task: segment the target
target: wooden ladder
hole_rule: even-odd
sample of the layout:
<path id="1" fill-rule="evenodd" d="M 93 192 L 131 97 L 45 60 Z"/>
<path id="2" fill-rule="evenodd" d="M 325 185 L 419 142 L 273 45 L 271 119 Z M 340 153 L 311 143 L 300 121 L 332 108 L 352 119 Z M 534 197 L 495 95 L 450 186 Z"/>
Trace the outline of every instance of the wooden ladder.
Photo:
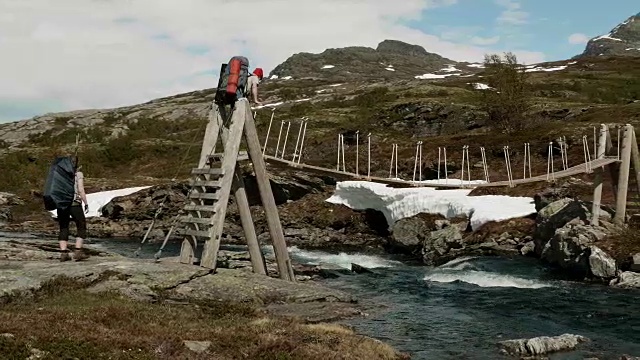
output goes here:
<path id="1" fill-rule="evenodd" d="M 238 161 L 250 160 L 253 165 L 261 198 L 263 204 L 278 266 L 279 278 L 295 281 L 277 209 L 269 181 L 253 117 L 247 99 L 240 99 L 233 105 L 231 120 L 227 119 L 226 109 L 213 103 L 203 143 L 198 167 L 192 170 L 191 190 L 189 197 L 189 204 L 183 208 L 188 215 L 180 219 L 185 226 L 183 233 L 185 237 L 183 241 L 180 256 L 180 263 L 195 264 L 215 270 L 217 266 L 217 257 L 220 246 L 228 202 L 233 191 L 251 258 L 253 272 L 267 275 L 265 261 L 258 242 Z M 201 258 L 196 257 L 197 246 L 203 241 Z M 240 151 L 243 133 L 248 151 Z M 215 153 L 217 141 L 221 140 L 222 152 Z"/>

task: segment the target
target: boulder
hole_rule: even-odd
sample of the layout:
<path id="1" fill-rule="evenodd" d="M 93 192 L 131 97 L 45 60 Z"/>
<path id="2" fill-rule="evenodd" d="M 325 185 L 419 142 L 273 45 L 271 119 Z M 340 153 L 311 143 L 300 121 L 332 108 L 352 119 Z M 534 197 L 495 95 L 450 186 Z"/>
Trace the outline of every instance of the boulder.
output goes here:
<path id="1" fill-rule="evenodd" d="M 16 205 L 20 205 L 25 204 L 23 200 L 14 194 L 5 192 L 0 192 L 0 226 L 6 225 L 6 224 L 10 223 L 13 219 L 12 211 L 12 207 Z"/>
<path id="2" fill-rule="evenodd" d="M 610 279 L 615 277 L 617 268 L 615 260 L 613 258 L 596 246 L 591 246 L 590 249 L 589 261 L 589 265 L 592 275 L 598 278 L 605 279 Z"/>
<path id="3" fill-rule="evenodd" d="M 566 334 L 553 337 L 544 336 L 527 339 L 521 339 L 509 340 L 498 343 L 503 353 L 514 356 L 537 356 L 555 352 L 574 350 L 579 343 L 589 341 L 589 339 L 580 335 Z"/>
<path id="4" fill-rule="evenodd" d="M 548 205 L 539 211 L 536 218 L 536 225 L 534 235 L 535 248 L 536 254 L 540 255 L 548 241 L 554 237 L 557 229 L 561 228 L 571 221 L 576 221 L 586 223 L 590 217 L 589 211 L 586 205 L 580 201 L 568 198 L 564 198 Z"/>
<path id="5" fill-rule="evenodd" d="M 631 288 L 640 289 L 640 273 L 632 272 L 622 272 L 618 277 L 610 282 L 611 286 L 622 288 Z"/>
<path id="6" fill-rule="evenodd" d="M 546 243 L 542 251 L 541 256 L 546 261 L 563 269 L 568 270 L 570 274 L 580 278 L 589 277 L 593 277 L 607 279 L 615 276 L 615 262 L 612 258 L 597 247 L 592 245 L 606 237 L 606 229 L 596 226 L 584 225 L 577 221 L 572 221 L 556 231 L 552 239 Z"/>
<path id="7" fill-rule="evenodd" d="M 429 237 L 431 232 L 439 230 L 449 225 L 449 221 L 440 215 L 423 214 L 419 214 L 408 218 L 401 219 L 395 222 L 392 228 L 392 235 L 389 241 L 390 248 L 389 250 L 407 254 L 414 254 L 418 252 L 422 249 L 423 242 Z"/>
<path id="8" fill-rule="evenodd" d="M 424 240 L 422 244 L 422 255 L 423 261 L 426 265 L 435 266 L 439 265 L 445 260 L 443 259 L 451 249 L 460 249 L 464 247 L 462 230 L 456 226 L 449 226 L 439 230 L 430 232 Z"/>

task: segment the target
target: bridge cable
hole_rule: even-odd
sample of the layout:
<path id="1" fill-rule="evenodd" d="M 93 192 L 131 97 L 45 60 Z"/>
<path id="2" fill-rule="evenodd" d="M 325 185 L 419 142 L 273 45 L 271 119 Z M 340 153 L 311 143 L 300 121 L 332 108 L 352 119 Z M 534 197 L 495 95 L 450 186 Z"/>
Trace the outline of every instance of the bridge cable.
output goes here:
<path id="1" fill-rule="evenodd" d="M 489 183 L 489 176 L 487 162 L 486 156 L 485 149 L 484 147 L 480 147 L 484 173 L 485 179 L 486 182 Z"/>
<path id="2" fill-rule="evenodd" d="M 549 141 L 548 152 L 548 159 L 547 176 L 546 180 L 549 182 L 550 176 L 552 180 L 555 180 L 555 173 L 553 161 L 553 146 L 552 148 L 553 143 Z"/>

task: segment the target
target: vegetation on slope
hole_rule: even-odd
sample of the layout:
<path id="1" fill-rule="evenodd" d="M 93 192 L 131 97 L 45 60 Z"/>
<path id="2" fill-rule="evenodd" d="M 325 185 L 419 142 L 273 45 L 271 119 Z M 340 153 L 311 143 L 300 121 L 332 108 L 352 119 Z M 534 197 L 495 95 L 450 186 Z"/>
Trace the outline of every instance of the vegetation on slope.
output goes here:
<path id="1" fill-rule="evenodd" d="M 593 136 L 593 127 L 602 122 L 617 124 L 640 124 L 640 58 L 598 58 L 539 65 L 544 67 L 567 66 L 559 71 L 514 72 L 516 59 L 489 56 L 484 70 L 471 77 L 450 77 L 439 80 L 354 81 L 337 83 L 324 79 L 283 80 L 267 81 L 261 86 L 262 96 L 266 103 L 288 101 L 277 108 L 267 148 L 267 154 L 274 154 L 281 121 L 292 121 L 286 157 L 290 158 L 302 115 L 309 117 L 303 162 L 331 168 L 335 167 L 337 133 L 345 134 L 345 151 L 347 170 L 355 171 L 355 131 L 360 131 L 360 170 L 366 169 L 366 133 L 372 133 L 372 175 L 388 176 L 392 143 L 399 144 L 399 176 L 412 178 L 416 140 L 423 140 L 423 178 L 435 178 L 437 173 L 438 147 L 447 147 L 449 177 L 459 177 L 463 145 L 470 145 L 472 178 L 481 178 L 479 146 L 485 146 L 492 180 L 506 179 L 503 146 L 509 146 L 514 175 L 518 177 L 523 165 L 523 142 L 531 143 L 532 173 L 546 173 L 548 143 L 565 135 L 569 144 L 569 160 L 572 165 L 583 162 L 582 135 Z M 173 178 L 186 179 L 198 156 L 212 90 L 205 90 L 156 100 L 137 106 L 84 114 L 61 114 L 46 122 L 50 128 L 44 135 L 32 134 L 27 142 L 8 149 L 5 140 L 0 155 L 3 171 L 0 175 L 0 190 L 14 192 L 27 199 L 34 208 L 40 207 L 41 201 L 30 194 L 41 191 L 49 163 L 54 155 L 74 152 L 75 133 L 81 132 L 82 138 L 79 153 L 87 179 L 88 191 L 120 187 L 124 184 L 148 185 Z M 262 143 L 272 113 L 269 108 L 257 109 L 257 126 Z M 505 89 L 513 84 L 516 96 L 508 99 L 494 91 L 473 89 L 474 82 Z M 501 81 L 504 74 L 514 77 L 517 81 Z M 85 119 L 95 119 L 90 126 L 81 125 Z M 556 164 L 560 164 L 559 148 L 555 148 Z M 506 124 L 520 123 L 511 129 Z"/>

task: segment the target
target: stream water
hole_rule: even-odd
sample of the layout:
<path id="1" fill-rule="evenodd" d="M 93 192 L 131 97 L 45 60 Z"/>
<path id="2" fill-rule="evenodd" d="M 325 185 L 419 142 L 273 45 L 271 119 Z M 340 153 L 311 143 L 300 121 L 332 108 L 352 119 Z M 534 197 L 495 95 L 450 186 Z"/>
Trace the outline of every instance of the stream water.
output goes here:
<path id="1" fill-rule="evenodd" d="M 568 333 L 589 337 L 592 341 L 580 345 L 578 351 L 553 355 L 550 359 L 581 359 L 592 357 L 603 359 L 617 359 L 624 354 L 640 356 L 640 291 L 616 289 L 604 286 L 566 281 L 557 276 L 534 259 L 474 258 L 461 258 L 436 268 L 408 264 L 389 257 L 354 254 L 335 254 L 291 248 L 292 261 L 309 264 L 329 264 L 347 269 L 354 263 L 373 269 L 371 274 L 346 274 L 335 278 L 321 280 L 325 285 L 349 291 L 363 301 L 385 305 L 383 309 L 374 311 L 367 317 L 345 321 L 359 332 L 382 340 L 412 355 L 412 359 L 501 359 L 496 343 L 508 339 L 558 335 Z M 94 241 L 90 244 L 131 257 L 140 244 L 133 241 Z M 163 252 L 162 256 L 176 256 L 179 252 L 179 243 L 170 243 Z M 144 258 L 152 258 L 159 245 L 144 246 L 140 256 Z"/>

